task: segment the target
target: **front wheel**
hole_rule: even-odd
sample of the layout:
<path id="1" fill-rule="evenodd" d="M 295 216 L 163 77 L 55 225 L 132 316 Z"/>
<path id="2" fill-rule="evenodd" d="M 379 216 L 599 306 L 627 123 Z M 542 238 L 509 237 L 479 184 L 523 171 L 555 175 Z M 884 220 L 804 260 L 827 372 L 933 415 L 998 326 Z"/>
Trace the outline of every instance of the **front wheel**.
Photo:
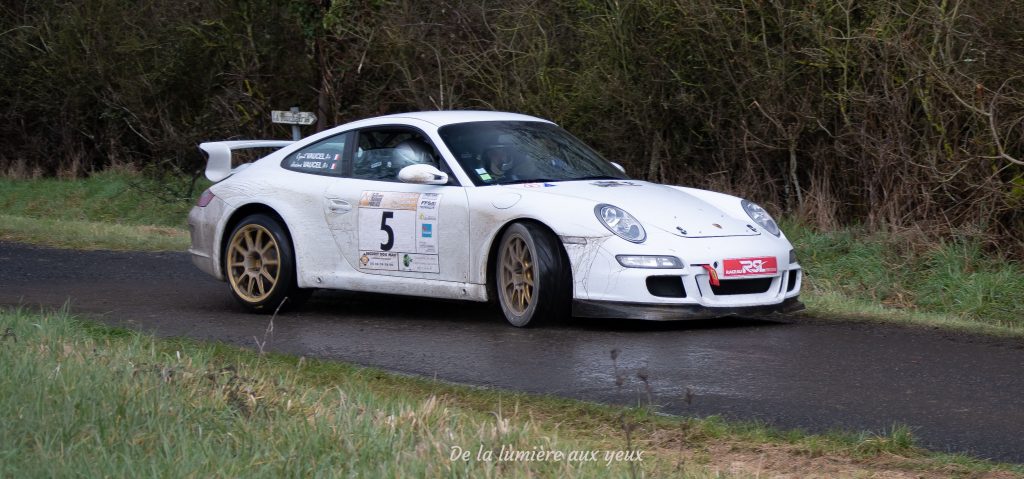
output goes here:
<path id="1" fill-rule="evenodd" d="M 308 291 L 297 289 L 294 255 L 289 238 L 284 228 L 275 218 L 262 214 L 254 214 L 243 219 L 232 232 L 225 253 L 225 270 L 233 297 L 248 310 L 255 312 L 268 313 L 296 305 L 308 296 Z"/>
<path id="2" fill-rule="evenodd" d="M 498 252 L 495 276 L 499 304 L 508 322 L 516 327 L 526 327 L 559 320 L 568 316 L 571 298 L 571 269 L 555 236 L 540 226 L 528 223 L 517 223 L 510 226 L 502 237 Z"/>

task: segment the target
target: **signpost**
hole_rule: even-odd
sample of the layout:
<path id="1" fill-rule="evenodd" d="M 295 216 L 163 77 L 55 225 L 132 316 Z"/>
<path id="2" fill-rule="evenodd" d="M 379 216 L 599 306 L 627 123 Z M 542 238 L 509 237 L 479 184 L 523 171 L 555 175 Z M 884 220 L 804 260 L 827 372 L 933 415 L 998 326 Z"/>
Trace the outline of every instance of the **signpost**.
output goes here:
<path id="1" fill-rule="evenodd" d="M 293 107 L 288 111 L 282 111 L 276 110 L 272 111 L 272 122 L 282 124 L 292 124 L 292 134 L 293 140 L 298 140 L 302 138 L 299 130 L 299 125 L 311 125 L 317 121 L 315 114 L 311 112 L 305 112 L 299 111 L 299 107 Z"/>

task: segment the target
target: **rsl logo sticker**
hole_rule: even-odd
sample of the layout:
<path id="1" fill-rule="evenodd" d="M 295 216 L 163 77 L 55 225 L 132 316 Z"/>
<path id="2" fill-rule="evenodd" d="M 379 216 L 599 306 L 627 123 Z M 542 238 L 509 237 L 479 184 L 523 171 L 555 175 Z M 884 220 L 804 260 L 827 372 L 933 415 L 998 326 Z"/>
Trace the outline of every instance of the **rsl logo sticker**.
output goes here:
<path id="1" fill-rule="evenodd" d="M 760 257 L 729 259 L 723 261 L 724 276 L 728 277 L 762 275 L 773 275 L 778 273 L 777 258 L 773 257 Z"/>

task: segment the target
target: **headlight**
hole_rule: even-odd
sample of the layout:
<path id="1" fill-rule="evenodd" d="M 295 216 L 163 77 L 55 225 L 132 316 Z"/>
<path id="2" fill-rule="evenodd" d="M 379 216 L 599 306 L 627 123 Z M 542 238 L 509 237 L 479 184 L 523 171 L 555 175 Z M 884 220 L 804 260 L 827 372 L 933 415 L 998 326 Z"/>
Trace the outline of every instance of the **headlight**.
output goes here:
<path id="1" fill-rule="evenodd" d="M 778 237 L 782 234 L 777 224 L 768 213 L 768 212 L 758 205 L 747 200 L 742 200 L 741 205 L 744 210 L 753 221 L 770 233 Z"/>
<path id="2" fill-rule="evenodd" d="M 617 207 L 606 204 L 598 204 L 595 208 L 595 214 L 601 223 L 614 234 L 628 241 L 635 243 L 642 243 L 646 238 L 646 233 L 643 227 L 635 218 L 625 211 Z"/>

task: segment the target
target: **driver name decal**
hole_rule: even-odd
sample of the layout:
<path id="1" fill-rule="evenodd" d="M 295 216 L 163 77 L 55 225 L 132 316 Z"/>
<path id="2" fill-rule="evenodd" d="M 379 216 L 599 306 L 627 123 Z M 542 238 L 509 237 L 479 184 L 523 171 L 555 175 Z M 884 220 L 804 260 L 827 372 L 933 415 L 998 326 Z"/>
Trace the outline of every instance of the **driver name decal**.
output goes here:
<path id="1" fill-rule="evenodd" d="M 358 217 L 359 269 L 376 270 L 439 273 L 438 248 L 439 227 L 438 222 L 440 193 L 417 193 L 364 191 L 359 202 Z"/>
<path id="2" fill-rule="evenodd" d="M 777 274 L 778 270 L 777 265 L 777 258 L 773 257 L 755 257 L 749 258 L 727 259 L 723 261 L 724 276 L 729 277 L 763 275 L 772 275 Z"/>

